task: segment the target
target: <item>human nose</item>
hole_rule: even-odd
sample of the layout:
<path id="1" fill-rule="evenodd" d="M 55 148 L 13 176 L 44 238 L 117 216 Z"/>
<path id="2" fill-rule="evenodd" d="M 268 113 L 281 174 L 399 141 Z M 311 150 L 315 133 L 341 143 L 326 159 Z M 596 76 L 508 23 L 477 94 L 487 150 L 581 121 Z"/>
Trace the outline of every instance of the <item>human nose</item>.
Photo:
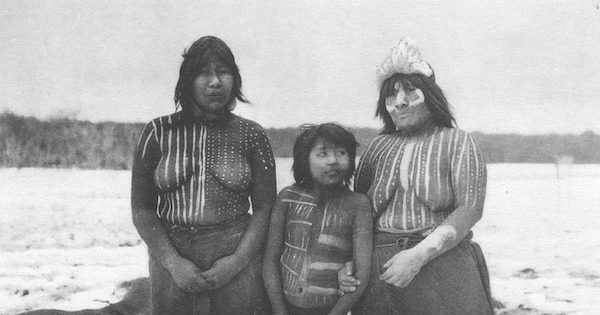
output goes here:
<path id="1" fill-rule="evenodd" d="M 405 94 L 403 91 L 399 91 L 397 95 L 396 100 L 394 106 L 398 109 L 403 109 L 407 107 L 408 105 L 408 101 L 405 99 L 407 98 Z"/>
<path id="2" fill-rule="evenodd" d="M 221 85 L 221 80 L 217 73 L 215 71 L 211 71 L 211 72 L 209 75 L 209 85 L 212 87 L 217 87 Z"/>
<path id="3" fill-rule="evenodd" d="M 338 162 L 338 158 L 336 154 L 328 154 L 326 158 L 327 165 L 328 164 L 337 164 Z"/>

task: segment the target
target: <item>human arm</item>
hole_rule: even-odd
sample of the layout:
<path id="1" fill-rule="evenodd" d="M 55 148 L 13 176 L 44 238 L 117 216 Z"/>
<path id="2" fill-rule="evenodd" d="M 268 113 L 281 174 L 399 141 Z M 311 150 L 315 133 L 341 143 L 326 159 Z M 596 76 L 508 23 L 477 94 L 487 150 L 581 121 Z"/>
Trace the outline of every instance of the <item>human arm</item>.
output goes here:
<path id="1" fill-rule="evenodd" d="M 284 302 L 283 289 L 283 285 L 281 277 L 280 262 L 280 258 L 282 253 L 285 240 L 285 235 L 287 208 L 281 200 L 285 192 L 285 190 L 280 193 L 280 195 L 275 202 L 271 216 L 265 253 L 263 259 L 263 277 L 267 293 L 271 302 L 273 314 L 280 315 L 287 315 L 287 310 Z"/>
<path id="2" fill-rule="evenodd" d="M 366 194 L 370 188 L 372 180 L 371 159 L 373 150 L 376 145 L 376 141 L 373 141 L 364 152 L 360 160 L 356 171 L 356 175 L 354 181 L 354 192 Z M 361 283 L 354 275 L 355 269 L 355 264 L 353 260 L 345 263 L 343 267 L 338 272 L 339 295 L 343 295 L 346 293 L 354 292 Z"/>
<path id="3" fill-rule="evenodd" d="M 406 287 L 426 264 L 456 246 L 463 240 L 475 223 L 479 221 L 482 215 L 485 196 L 486 182 L 486 169 L 484 160 L 474 140 L 470 135 L 463 131 L 455 131 L 460 136 L 452 138 L 452 156 L 448 159 L 450 164 L 451 179 L 455 202 L 457 208 L 430 234 L 426 238 L 413 248 L 402 251 L 395 255 L 382 266 L 387 270 L 380 276 L 381 280 L 399 287 Z"/>
<path id="4" fill-rule="evenodd" d="M 199 293 L 209 286 L 200 274 L 200 269 L 192 262 L 180 256 L 170 241 L 160 219 L 156 213 L 158 190 L 153 180 L 153 173 L 160 158 L 160 152 L 152 124 L 148 124 L 142 132 L 134 157 L 132 172 L 131 201 L 133 223 L 141 237 L 148 246 L 150 254 L 155 259 L 170 273 L 177 286 L 184 291 L 192 293 Z"/>
<path id="5" fill-rule="evenodd" d="M 360 160 L 356 171 L 356 175 L 354 181 L 354 192 L 366 194 L 371 186 L 372 178 L 371 163 L 370 161 L 373 149 L 376 145 L 374 140 L 364 152 Z M 338 273 L 339 294 L 342 295 L 349 293 L 354 292 L 361 282 L 357 278 L 353 276 L 355 271 L 355 264 L 353 260 L 345 263 Z"/>
<path id="6" fill-rule="evenodd" d="M 353 203 L 357 206 L 357 210 L 353 225 L 353 261 L 356 268 L 354 275 L 359 283 L 355 287 L 355 291 L 351 294 L 343 294 L 339 299 L 334 307 L 329 314 L 331 315 L 338 314 L 347 314 L 358 300 L 364 291 L 370 275 L 373 243 L 373 230 L 372 213 L 369 201 L 365 194 L 354 194 L 357 200 Z"/>
<path id="7" fill-rule="evenodd" d="M 253 258 L 262 248 L 264 244 L 268 230 L 271 208 L 276 196 L 275 164 L 271 148 L 265 133 L 260 127 L 256 132 L 257 136 L 249 140 L 253 145 L 250 150 L 248 158 L 252 171 L 252 182 L 250 194 L 252 205 L 252 214 L 243 236 L 233 254 L 221 258 L 215 261 L 209 270 L 202 273 L 202 275 L 215 289 L 220 287 L 227 283 L 241 271 L 246 268 Z"/>
<path id="8" fill-rule="evenodd" d="M 372 181 L 372 169 L 371 165 L 372 151 L 375 146 L 374 141 L 367 147 L 359 161 L 358 165 L 356 169 L 354 181 L 354 192 L 360 193 L 367 194 L 371 185 Z"/>

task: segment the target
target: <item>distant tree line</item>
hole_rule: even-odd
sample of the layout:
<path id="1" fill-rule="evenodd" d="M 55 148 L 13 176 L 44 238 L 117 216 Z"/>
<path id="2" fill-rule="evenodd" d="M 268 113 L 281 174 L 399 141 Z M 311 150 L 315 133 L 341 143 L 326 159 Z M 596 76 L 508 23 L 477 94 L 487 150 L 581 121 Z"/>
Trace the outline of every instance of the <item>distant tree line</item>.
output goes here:
<path id="1" fill-rule="evenodd" d="M 94 123 L 66 118 L 56 118 L 44 121 L 31 117 L 20 116 L 10 113 L 2 113 L 0 117 L 0 167 L 75 167 L 87 169 L 130 169 L 133 155 L 139 134 L 143 127 L 144 123 L 118 123 L 110 122 Z M 600 163 L 600 136 L 591 131 L 587 131 L 579 135 L 561 135 L 557 134 L 535 135 L 471 133 L 480 145 L 487 163 L 553 163 L 562 157 L 572 157 L 574 163 Z M 275 157 L 291 157 L 293 144 L 296 138 L 301 133 L 301 128 L 287 128 L 277 129 L 267 128 L 266 132 L 271 142 Z M 359 156 L 379 131 L 371 128 L 348 128 L 353 131 L 359 143 Z"/>
<path id="2" fill-rule="evenodd" d="M 57 118 L 46 121 L 42 121 L 32 117 L 26 117 L 15 115 L 11 113 L 2 113 L 0 117 L 0 166 L 5 167 L 76 167 L 88 169 L 130 169 L 137 139 L 137 135 L 144 124 L 115 123 L 111 122 L 95 123 L 64 118 Z"/>

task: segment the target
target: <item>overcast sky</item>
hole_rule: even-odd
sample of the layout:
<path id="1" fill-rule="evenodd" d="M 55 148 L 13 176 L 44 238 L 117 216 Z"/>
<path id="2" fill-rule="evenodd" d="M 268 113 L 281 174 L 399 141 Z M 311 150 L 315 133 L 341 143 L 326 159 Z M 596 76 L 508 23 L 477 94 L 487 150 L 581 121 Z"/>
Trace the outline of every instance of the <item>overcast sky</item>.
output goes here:
<path id="1" fill-rule="evenodd" d="M 301 123 L 335 121 L 348 126 L 381 127 L 380 122 L 373 117 L 377 96 L 375 68 L 401 36 L 411 37 L 421 49 L 422 57 L 434 67 L 436 78 L 454 109 L 460 129 L 490 133 L 580 133 L 588 129 L 600 134 L 600 18 L 599 1 L 418 1 L 414 0 L 362 1 L 257 1 L 243 0 L 221 1 L 161 1 L 21 1 L 3 0 L 0 4 L 0 109 L 45 118 L 61 114 L 91 121 L 143 122 L 174 112 L 173 95 L 183 50 L 201 36 L 212 35 L 222 38 L 232 49 L 243 77 L 243 91 L 253 105 L 239 104 L 236 113 L 256 121 L 265 127 L 297 126 Z"/>

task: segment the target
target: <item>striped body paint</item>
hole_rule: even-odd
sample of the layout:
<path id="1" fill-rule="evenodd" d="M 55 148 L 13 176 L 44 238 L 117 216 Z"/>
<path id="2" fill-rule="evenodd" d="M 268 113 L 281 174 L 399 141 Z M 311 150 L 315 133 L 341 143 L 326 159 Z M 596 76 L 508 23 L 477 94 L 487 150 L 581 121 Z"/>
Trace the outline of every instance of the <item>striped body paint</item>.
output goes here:
<path id="1" fill-rule="evenodd" d="M 143 173 L 154 183 L 157 194 L 156 210 L 158 216 L 170 223 L 188 225 L 212 225 L 230 221 L 247 212 L 250 204 L 248 198 L 263 179 L 274 178 L 275 166 L 270 145 L 262 128 L 252 121 L 233 115 L 226 122 L 217 124 L 183 121 L 180 112 L 172 115 L 158 118 L 146 125 L 140 138 L 137 152 L 144 168 Z"/>
<path id="2" fill-rule="evenodd" d="M 282 200 L 287 210 L 284 246 L 280 259 L 283 290 L 288 302 L 298 307 L 322 307 L 335 305 L 339 297 L 337 293 L 338 286 L 337 272 L 345 262 L 352 259 L 353 233 L 354 218 L 357 212 L 353 206 L 348 204 L 347 198 L 339 198 L 319 206 L 315 197 L 309 193 L 295 186 L 290 186 L 282 190 L 279 196 L 286 195 Z"/>
<path id="3" fill-rule="evenodd" d="M 357 168 L 354 191 L 366 193 L 371 201 L 373 208 L 376 228 L 398 232 L 410 232 L 425 229 L 441 223 L 453 210 L 462 205 L 470 205 L 482 208 L 485 197 L 486 169 L 484 161 L 475 141 L 467 132 L 457 129 L 436 127 L 432 134 L 427 136 L 407 138 L 395 133 L 382 135 L 373 140 L 364 153 Z"/>

